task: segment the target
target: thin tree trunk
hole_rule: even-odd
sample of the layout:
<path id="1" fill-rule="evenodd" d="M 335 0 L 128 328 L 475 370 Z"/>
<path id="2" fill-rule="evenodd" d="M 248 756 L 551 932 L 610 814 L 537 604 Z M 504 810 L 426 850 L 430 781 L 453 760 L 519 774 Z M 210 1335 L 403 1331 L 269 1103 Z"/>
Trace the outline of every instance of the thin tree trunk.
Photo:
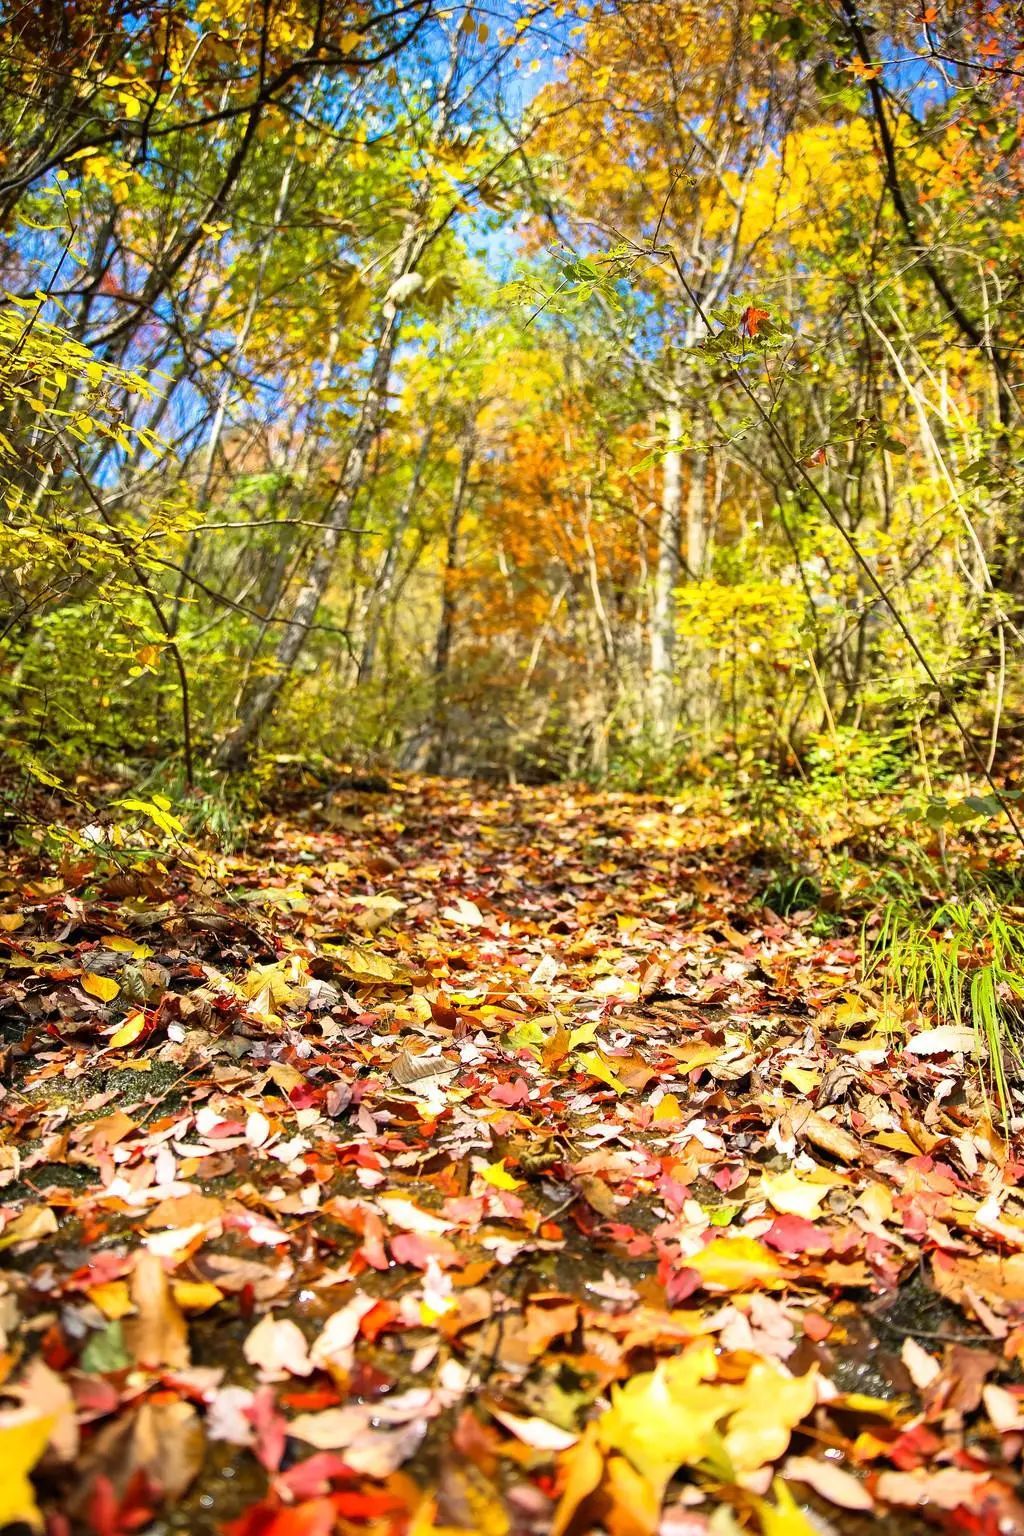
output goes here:
<path id="1" fill-rule="evenodd" d="M 706 481 L 707 477 L 707 455 L 703 452 L 694 452 L 690 460 L 690 477 L 686 504 L 687 569 L 691 578 L 696 579 L 702 575 L 706 557 L 708 532 Z"/>
<path id="2" fill-rule="evenodd" d="M 227 421 L 232 394 L 235 387 L 234 368 L 242 361 L 262 295 L 262 287 L 273 242 L 285 216 L 294 164 L 293 158 L 286 165 L 281 178 L 271 229 L 262 244 L 255 277 L 229 364 L 224 370 L 218 391 L 217 402 L 205 450 L 203 471 L 197 509 L 205 516 L 210 504 L 214 484 L 218 452 Z M 171 620 L 172 628 L 176 633 L 179 626 L 181 608 L 198 551 L 198 537 L 192 533 L 187 546 L 173 602 Z"/>
<path id="3" fill-rule="evenodd" d="M 242 703 L 241 718 L 215 755 L 219 766 L 232 768 L 244 763 L 302 649 L 328 585 L 343 532 L 348 525 L 354 502 L 363 484 L 369 452 L 383 417 L 390 369 L 399 329 L 399 312 L 385 317 L 359 421 L 345 466 L 325 516 L 319 548 L 305 582 L 296 599 L 292 615 L 277 646 L 271 670 Z"/>
<path id="4" fill-rule="evenodd" d="M 666 744 L 671 737 L 674 721 L 675 689 L 674 685 L 676 610 L 675 592 L 679 584 L 681 570 L 682 456 L 678 444 L 683 432 L 682 414 L 678 403 L 671 403 L 666 412 L 668 448 L 663 461 L 663 479 L 651 616 L 648 712 L 652 735 L 657 742 Z"/>
<path id="5" fill-rule="evenodd" d="M 401 546 L 419 495 L 421 481 L 433 441 L 434 420 L 431 416 L 421 441 L 411 480 L 395 521 L 388 544 L 367 608 L 366 629 L 359 661 L 356 681 L 359 686 L 368 683 L 373 676 L 382 619 L 393 589 Z"/>
<path id="6" fill-rule="evenodd" d="M 472 427 L 467 427 L 453 490 L 448 520 L 441 611 L 435 643 L 433 670 L 433 743 L 428 762 L 428 771 L 439 772 L 444 768 L 447 756 L 449 731 L 448 708 L 448 677 L 455 620 L 455 577 L 459 567 L 459 538 L 470 469 L 475 451 L 475 439 Z"/>

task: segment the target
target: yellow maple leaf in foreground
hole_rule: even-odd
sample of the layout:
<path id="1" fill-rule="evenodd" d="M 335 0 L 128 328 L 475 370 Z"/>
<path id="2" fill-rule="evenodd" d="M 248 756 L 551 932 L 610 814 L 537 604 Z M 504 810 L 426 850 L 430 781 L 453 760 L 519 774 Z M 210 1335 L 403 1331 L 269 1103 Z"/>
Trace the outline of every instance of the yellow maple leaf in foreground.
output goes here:
<path id="1" fill-rule="evenodd" d="M 710 1472 L 719 1482 L 749 1485 L 750 1477 L 785 1454 L 793 1428 L 812 1412 L 817 1399 L 815 1371 L 796 1378 L 765 1359 L 755 1361 L 742 1382 L 719 1379 L 719 1359 L 710 1340 L 698 1340 L 674 1358 L 612 1390 L 611 1406 L 591 1425 L 582 1440 L 561 1459 L 566 1480 L 553 1531 L 566 1532 L 580 1503 L 597 1493 L 613 1503 L 621 1503 L 623 1458 L 640 1478 L 648 1497 L 640 1499 L 636 1483 L 628 1501 L 636 1530 L 653 1533 L 657 1528 L 661 1503 L 670 1480 L 684 1467 Z M 779 1520 L 786 1512 L 784 1498 L 778 1504 Z"/>
<path id="2" fill-rule="evenodd" d="M 5 1469 L 0 1484 L 0 1529 L 23 1523 L 39 1529 L 43 1522 L 28 1475 L 45 1450 L 55 1423 L 54 1415 L 41 1416 L 30 1408 L 0 1413 L 0 1464 Z"/>
<path id="3" fill-rule="evenodd" d="M 714 1347 L 710 1341 L 701 1341 L 673 1359 L 659 1363 L 654 1372 L 641 1374 L 612 1392 L 612 1404 L 598 1422 L 598 1438 L 604 1451 L 620 1451 L 661 1495 L 677 1468 L 719 1458 L 722 1444 L 717 1425 L 727 1414 L 742 1406 L 744 1389 L 734 1385 L 718 1383 Z"/>

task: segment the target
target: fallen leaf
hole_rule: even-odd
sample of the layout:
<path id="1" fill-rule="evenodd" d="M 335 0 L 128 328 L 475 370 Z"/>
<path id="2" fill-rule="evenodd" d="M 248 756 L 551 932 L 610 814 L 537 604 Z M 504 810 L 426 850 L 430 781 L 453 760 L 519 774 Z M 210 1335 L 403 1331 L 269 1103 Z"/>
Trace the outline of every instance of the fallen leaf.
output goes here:
<path id="1" fill-rule="evenodd" d="M 832 1462 L 806 1456 L 790 1456 L 782 1466 L 784 1478 L 808 1485 L 825 1500 L 843 1509 L 869 1511 L 874 1510 L 874 1500 L 865 1485 L 850 1472 Z"/>
<path id="2" fill-rule="evenodd" d="M 0 1251 L 23 1242 L 37 1241 L 58 1231 L 58 1223 L 54 1212 L 49 1206 L 27 1205 L 19 1215 L 7 1223 L 0 1237 Z"/>
<path id="3" fill-rule="evenodd" d="M 806 1139 L 823 1151 L 848 1164 L 857 1165 L 864 1161 L 864 1150 L 856 1138 L 831 1121 L 813 1111 L 800 1108 L 793 1115 L 793 1128 L 797 1135 Z"/>
<path id="4" fill-rule="evenodd" d="M 960 1053 L 980 1053 L 983 1048 L 982 1040 L 973 1029 L 961 1028 L 954 1026 L 941 1026 L 914 1034 L 904 1045 L 904 1052 L 913 1055 L 926 1055 Z"/>
<path id="5" fill-rule="evenodd" d="M 4 1469 L 0 1484 L 0 1529 L 24 1523 L 35 1529 L 42 1528 L 43 1522 L 28 1475 L 44 1453 L 56 1422 L 52 1415 L 41 1415 L 32 1407 L 22 1409 L 0 1410 L 0 1461 Z"/>
<path id="6" fill-rule="evenodd" d="M 789 1443 L 791 1430 L 814 1410 L 817 1400 L 816 1370 L 812 1369 L 802 1376 L 790 1376 L 780 1368 L 759 1359 L 753 1363 L 744 1382 L 742 1403 L 730 1416 L 723 1438 L 726 1453 L 734 1469 L 741 1474 L 753 1473 L 766 1464 L 777 1461 L 785 1452 Z"/>
<path id="7" fill-rule="evenodd" d="M 760 1285 L 777 1284 L 783 1269 L 776 1255 L 754 1238 L 740 1235 L 716 1238 L 696 1254 L 686 1258 L 685 1265 L 699 1274 L 704 1285 L 709 1288 L 732 1291 Z"/>
<path id="8" fill-rule="evenodd" d="M 217 1286 L 209 1282 L 198 1282 L 183 1280 L 175 1280 L 172 1284 L 172 1291 L 175 1302 L 184 1313 L 201 1313 L 207 1311 L 224 1299 L 224 1292 Z"/>
<path id="9" fill-rule="evenodd" d="M 264 1379 L 277 1380 L 283 1379 L 288 1375 L 309 1376 L 315 1368 L 309 1354 L 305 1336 L 294 1322 L 287 1318 L 275 1317 L 268 1312 L 247 1335 L 243 1347 L 244 1358 L 259 1370 Z"/>
<path id="10" fill-rule="evenodd" d="M 928 1389 L 941 1373 L 941 1367 L 938 1361 L 930 1354 L 914 1339 L 908 1338 L 903 1341 L 900 1357 L 910 1376 L 914 1386 L 921 1390 Z"/>
<path id="11" fill-rule="evenodd" d="M 109 1002 L 118 996 L 120 989 L 119 983 L 114 979 L 90 972 L 82 974 L 80 981 L 83 990 L 90 995 L 104 1002 Z"/>
<path id="12" fill-rule="evenodd" d="M 822 1179 L 802 1177 L 790 1168 L 778 1174 L 763 1173 L 758 1190 L 778 1212 L 813 1220 L 820 1215 L 825 1200 L 838 1181 L 826 1176 Z"/>
<path id="13" fill-rule="evenodd" d="M 144 1248 L 136 1253 L 129 1285 L 135 1315 L 125 1319 L 122 1325 L 125 1344 L 138 1366 L 150 1370 L 165 1366 L 180 1368 L 189 1365 L 188 1329 L 184 1317 L 174 1300 L 167 1274 L 162 1259 Z"/>
<path id="14" fill-rule="evenodd" d="M 579 1436 L 535 1416 L 523 1417 L 509 1413 L 492 1405 L 488 1405 L 488 1413 L 525 1444 L 537 1449 L 552 1451 L 563 1451 L 577 1443 Z"/>
<path id="15" fill-rule="evenodd" d="M 775 1504 L 770 1506 L 766 1501 L 758 1499 L 756 1505 L 761 1525 L 762 1536 L 819 1536 L 819 1529 L 803 1514 L 786 1485 L 781 1479 L 775 1479 L 772 1486 Z"/>
<path id="16" fill-rule="evenodd" d="M 479 1170 L 479 1177 L 485 1182 L 498 1189 L 513 1191 L 525 1187 L 524 1182 L 509 1174 L 505 1166 L 505 1158 L 494 1163 L 486 1165 Z"/>
<path id="17" fill-rule="evenodd" d="M 146 1017 L 144 1012 L 136 1010 L 127 1015 L 123 1023 L 107 1041 L 107 1050 L 123 1048 L 135 1042 L 144 1032 L 146 1028 Z"/>

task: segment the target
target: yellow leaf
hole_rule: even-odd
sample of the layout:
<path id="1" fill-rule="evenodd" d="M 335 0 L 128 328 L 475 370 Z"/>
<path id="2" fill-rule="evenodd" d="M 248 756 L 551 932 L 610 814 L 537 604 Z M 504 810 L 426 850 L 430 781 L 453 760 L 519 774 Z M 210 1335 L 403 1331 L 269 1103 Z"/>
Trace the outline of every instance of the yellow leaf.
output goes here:
<path id="1" fill-rule="evenodd" d="M 830 1400 L 830 1408 L 863 1415 L 868 1414 L 894 1422 L 906 1416 L 908 1405 L 907 1398 L 882 1399 L 861 1393 L 843 1393 Z"/>
<path id="2" fill-rule="evenodd" d="M 588 1052 L 580 1055 L 577 1059 L 579 1064 L 592 1076 L 612 1087 L 617 1093 L 621 1094 L 627 1091 L 626 1086 L 616 1075 L 612 1069 L 598 1052 Z"/>
<path id="3" fill-rule="evenodd" d="M 657 1492 L 624 1456 L 611 1456 L 606 1464 L 604 1490 L 607 1494 L 610 1508 L 606 1521 L 607 1529 L 616 1536 L 655 1536 L 660 1524 L 661 1502 Z"/>
<path id="4" fill-rule="evenodd" d="M 121 1025 L 111 1037 L 108 1043 L 108 1049 L 115 1049 L 130 1045 L 135 1042 L 144 1031 L 146 1026 L 146 1020 L 144 1012 L 136 1010 L 129 1014 Z"/>
<path id="5" fill-rule="evenodd" d="M 821 1074 L 819 1070 L 789 1064 L 782 1070 L 781 1077 L 782 1081 L 789 1083 L 797 1089 L 800 1094 L 805 1095 L 811 1092 L 820 1082 Z"/>
<path id="6" fill-rule="evenodd" d="M 606 1452 L 620 1451 L 648 1481 L 660 1500 L 671 1477 L 682 1466 L 693 1466 L 722 1454 L 718 1423 L 743 1402 L 742 1387 L 715 1381 L 717 1369 L 714 1345 L 703 1339 L 675 1358 L 661 1362 L 653 1372 L 638 1375 L 619 1388 L 612 1387 L 612 1405 L 597 1422 L 599 1440 Z"/>
<path id="7" fill-rule="evenodd" d="M 830 1190 L 838 1181 L 826 1178 L 819 1180 L 803 1178 L 790 1168 L 778 1174 L 763 1173 L 759 1191 L 779 1213 L 796 1215 L 807 1220 L 814 1220 L 821 1212 L 823 1203 Z"/>
<path id="8" fill-rule="evenodd" d="M 108 1320 L 114 1321 L 123 1317 L 134 1310 L 127 1283 L 123 1280 L 115 1280 L 93 1286 L 87 1290 L 86 1294 Z"/>
<path id="9" fill-rule="evenodd" d="M 224 1298 L 224 1292 L 213 1283 L 186 1281 L 173 1281 L 172 1286 L 173 1298 L 182 1311 L 188 1313 L 203 1312 L 218 1304 Z"/>
<path id="10" fill-rule="evenodd" d="M 678 1099 L 672 1094 L 667 1094 L 660 1101 L 653 1113 L 654 1122 L 679 1121 L 683 1116 L 683 1111 Z"/>
<path id="11" fill-rule="evenodd" d="M 514 1190 L 524 1187 L 524 1183 L 507 1172 L 505 1166 L 505 1158 L 488 1165 L 480 1170 L 480 1177 L 486 1182 L 496 1188 L 504 1190 Z"/>
<path id="12" fill-rule="evenodd" d="M 760 1499 L 755 1502 L 761 1525 L 762 1536 L 818 1536 L 818 1528 L 806 1518 L 794 1500 L 786 1484 L 780 1479 L 776 1479 L 772 1487 L 776 1502 L 774 1506 Z"/>
<path id="13" fill-rule="evenodd" d="M 709 1045 L 702 1042 L 695 1042 L 686 1046 L 673 1048 L 671 1053 L 677 1061 L 680 1072 L 685 1073 L 710 1064 L 718 1059 L 722 1053 L 722 1047 L 718 1045 Z"/>
<path id="14" fill-rule="evenodd" d="M 43 1522 L 28 1475 L 43 1454 L 56 1421 L 53 1415 L 39 1416 L 32 1408 L 0 1412 L 0 1462 L 5 1472 L 0 1482 L 0 1529 L 22 1523 L 41 1529 Z"/>
<path id="15" fill-rule="evenodd" d="M 869 1218 L 877 1223 L 883 1223 L 893 1218 L 894 1204 L 892 1193 L 886 1185 L 876 1182 L 866 1187 L 857 1200 L 857 1205 Z"/>
<path id="16" fill-rule="evenodd" d="M 570 1051 L 575 1049 L 579 1046 L 593 1043 L 599 1025 L 599 1021 L 590 1020 L 575 1028 L 569 1033 L 568 1042 L 568 1047 Z"/>
<path id="17" fill-rule="evenodd" d="M 781 1457 L 789 1445 L 791 1430 L 814 1410 L 817 1401 L 816 1370 L 799 1377 L 788 1376 L 766 1361 L 758 1360 L 750 1369 L 744 1386 L 745 1402 L 731 1417 L 724 1438 L 726 1452 L 737 1473 L 751 1473 Z"/>
<path id="18" fill-rule="evenodd" d="M 22 1242 L 33 1241 L 52 1234 L 58 1231 L 57 1219 L 52 1209 L 46 1206 L 33 1204 L 25 1206 L 21 1213 L 7 1224 L 0 1239 L 0 1249 L 5 1249 Z"/>
<path id="19" fill-rule="evenodd" d="M 17 931 L 24 923 L 25 919 L 22 913 L 13 913 L 0 916 L 0 929 L 9 933 Z"/>
<path id="20" fill-rule="evenodd" d="M 605 1461 L 598 1440 L 598 1425 L 591 1423 L 580 1441 L 560 1458 L 560 1465 L 565 1478 L 560 1501 L 551 1526 L 552 1536 L 562 1536 L 572 1523 L 578 1508 L 600 1484 Z"/>
<path id="21" fill-rule="evenodd" d="M 841 1029 L 845 1029 L 857 1024 L 871 1021 L 877 1017 L 877 1011 L 869 1007 L 860 999 L 854 996 L 848 995 L 836 1007 L 834 1017 L 835 1024 Z"/>
<path id="22" fill-rule="evenodd" d="M 732 1291 L 777 1283 L 782 1267 L 779 1261 L 771 1251 L 755 1239 L 740 1235 L 716 1238 L 698 1253 L 685 1259 L 686 1267 L 698 1271 L 705 1286 Z"/>
<path id="23" fill-rule="evenodd" d="M 111 936 L 103 939 L 103 948 L 119 953 L 127 954 L 136 959 L 142 959 L 149 958 L 153 953 L 152 949 L 125 936 Z"/>
<path id="24" fill-rule="evenodd" d="M 407 973 L 383 955 L 369 950 L 360 949 L 353 945 L 324 943 L 323 948 L 342 973 L 352 980 L 365 984 L 380 983 L 405 985 L 408 980 Z"/>
<path id="25" fill-rule="evenodd" d="M 81 979 L 81 985 L 88 994 L 104 1002 L 109 1002 L 116 998 L 120 990 L 119 984 L 111 978 L 106 977 L 93 973 L 85 973 Z"/>
<path id="26" fill-rule="evenodd" d="M 569 1473 L 553 1529 L 556 1536 L 571 1524 L 577 1507 L 600 1484 L 603 1496 L 623 1508 L 622 1530 L 641 1536 L 658 1529 L 658 1509 L 669 1481 L 683 1467 L 702 1468 L 724 1482 L 742 1481 L 785 1454 L 793 1428 L 814 1410 L 817 1399 L 815 1370 L 796 1378 L 768 1361 L 756 1360 L 742 1383 L 718 1378 L 719 1359 L 711 1339 L 693 1342 L 679 1355 L 611 1390 L 611 1405 L 561 1463 Z M 623 1457 L 643 1481 L 630 1478 L 616 1462 Z M 594 1458 L 596 1449 L 605 1452 L 604 1467 Z M 786 1511 L 785 1492 L 775 1506 Z"/>

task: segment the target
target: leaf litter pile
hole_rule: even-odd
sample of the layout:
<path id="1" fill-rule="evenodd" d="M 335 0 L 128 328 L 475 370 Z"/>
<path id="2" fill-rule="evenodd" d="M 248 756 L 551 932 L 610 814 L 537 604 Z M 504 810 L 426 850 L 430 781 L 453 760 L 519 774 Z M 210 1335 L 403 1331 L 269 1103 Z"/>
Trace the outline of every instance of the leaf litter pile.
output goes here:
<path id="1" fill-rule="evenodd" d="M 295 808 L 258 826 L 245 854 L 145 864 L 11 862 L 2 891 L 4 1085 L 0 1102 L 0 1525 L 109 1536 L 141 1531 L 266 1536 L 396 1533 L 716 1536 L 886 1530 L 991 1533 L 1024 1530 L 1017 1485 L 1024 1434 L 1024 1170 L 995 1130 L 961 1033 L 893 1019 L 859 976 L 856 940 L 822 936 L 809 912 L 782 920 L 756 901 L 757 876 L 734 832 L 661 801 L 551 789 L 502 791 L 417 780 Z"/>

